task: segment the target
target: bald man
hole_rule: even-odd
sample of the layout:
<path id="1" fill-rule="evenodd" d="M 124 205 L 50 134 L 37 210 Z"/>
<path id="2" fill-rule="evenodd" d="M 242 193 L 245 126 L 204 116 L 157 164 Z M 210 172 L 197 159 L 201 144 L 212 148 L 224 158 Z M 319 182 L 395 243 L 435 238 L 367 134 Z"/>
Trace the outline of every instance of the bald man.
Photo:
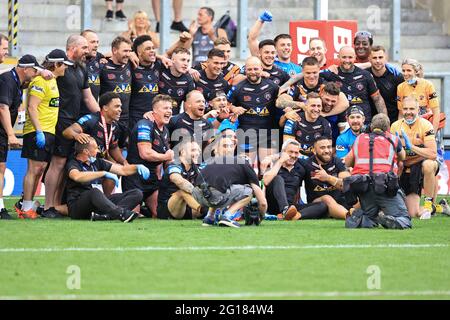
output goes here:
<path id="1" fill-rule="evenodd" d="M 80 116 L 80 108 L 82 100 L 92 113 L 101 111 L 98 104 L 92 93 L 88 83 L 88 74 L 84 65 L 89 52 L 87 39 L 80 35 L 72 35 L 68 37 L 66 45 L 66 51 L 68 58 L 74 62 L 74 66 L 68 66 L 63 77 L 58 77 L 57 83 L 60 96 L 59 101 L 59 111 L 55 137 L 55 149 L 47 172 L 45 176 L 46 197 L 45 204 L 45 209 L 61 205 L 62 192 L 65 184 L 64 169 L 67 159 L 73 152 L 73 141 L 64 138 L 62 132 L 78 120 Z"/>
<path id="2" fill-rule="evenodd" d="M 365 124 L 369 124 L 373 116 L 378 113 L 383 113 L 387 115 L 387 111 L 385 103 L 379 91 L 372 75 L 367 71 L 355 66 L 356 56 L 355 50 L 351 47 L 343 47 L 339 52 L 339 59 L 338 74 L 327 71 L 321 73 L 321 76 L 327 81 L 331 81 L 335 82 L 341 87 L 341 91 L 346 95 L 350 105 L 358 105 L 363 109 L 365 117 Z M 344 113 L 340 115 L 339 122 L 345 122 L 345 115 Z M 372 111 L 371 102 L 372 101 L 376 109 Z"/>
<path id="3" fill-rule="evenodd" d="M 231 89 L 228 95 L 228 99 L 232 105 L 232 112 L 238 116 L 239 127 L 242 131 L 238 132 L 238 143 L 246 154 L 254 161 L 256 156 L 258 156 L 258 160 L 273 154 L 278 150 L 279 142 L 279 132 L 273 130 L 279 129 L 275 125 L 275 105 L 278 94 L 279 87 L 273 81 L 260 77 L 263 69 L 260 59 L 256 57 L 251 57 L 246 60 L 245 67 L 247 78 Z M 245 139 L 243 139 L 239 133 L 245 133 Z"/>

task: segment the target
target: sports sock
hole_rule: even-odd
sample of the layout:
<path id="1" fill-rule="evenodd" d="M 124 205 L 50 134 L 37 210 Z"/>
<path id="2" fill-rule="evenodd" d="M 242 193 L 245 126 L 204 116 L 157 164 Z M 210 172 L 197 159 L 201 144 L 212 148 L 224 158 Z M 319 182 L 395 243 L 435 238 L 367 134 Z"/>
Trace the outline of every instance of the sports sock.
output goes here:
<path id="1" fill-rule="evenodd" d="M 23 211 L 27 211 L 31 209 L 32 209 L 33 205 L 33 200 L 23 200 L 22 209 Z"/>

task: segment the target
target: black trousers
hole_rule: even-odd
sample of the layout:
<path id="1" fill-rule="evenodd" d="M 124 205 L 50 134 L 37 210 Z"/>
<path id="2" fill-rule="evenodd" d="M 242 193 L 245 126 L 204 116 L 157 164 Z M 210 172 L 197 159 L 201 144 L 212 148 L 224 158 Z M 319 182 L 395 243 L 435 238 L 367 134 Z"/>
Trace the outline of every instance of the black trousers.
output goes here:
<path id="1" fill-rule="evenodd" d="M 117 219 L 124 209 L 131 210 L 142 202 L 143 195 L 141 191 L 137 189 L 130 190 L 123 193 L 114 194 L 109 197 L 106 197 L 103 192 L 95 188 L 91 190 L 84 192 L 79 199 L 73 202 L 68 205 L 69 215 L 72 219 L 89 219 L 91 215 L 91 212 L 109 216 L 113 219 Z"/>

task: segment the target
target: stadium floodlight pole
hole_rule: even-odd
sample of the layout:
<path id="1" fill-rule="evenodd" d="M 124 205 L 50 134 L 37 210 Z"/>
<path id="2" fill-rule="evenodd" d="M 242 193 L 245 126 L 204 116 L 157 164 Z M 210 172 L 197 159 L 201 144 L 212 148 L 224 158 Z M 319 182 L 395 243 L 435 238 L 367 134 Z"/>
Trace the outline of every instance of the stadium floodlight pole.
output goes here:
<path id="1" fill-rule="evenodd" d="M 238 0 L 238 26 L 237 45 L 239 52 L 239 58 L 242 60 L 246 59 L 248 56 L 247 40 L 248 28 L 248 0 Z"/>
<path id="2" fill-rule="evenodd" d="M 170 15 L 169 17 L 170 13 L 169 1 L 165 0 L 160 0 L 160 22 L 159 26 L 160 30 L 160 54 L 162 54 L 168 50 L 169 48 L 170 38 L 169 29 Z"/>
<path id="3" fill-rule="evenodd" d="M 400 55 L 401 47 L 401 0 L 393 0 L 391 10 L 391 16 L 390 39 L 390 57 L 392 61 L 400 61 L 401 57 Z"/>
<path id="4" fill-rule="evenodd" d="M 328 0 L 315 0 L 314 3 L 314 19 L 317 20 L 328 20 Z"/>
<path id="5" fill-rule="evenodd" d="M 19 3 L 18 0 L 8 0 L 8 29 L 9 47 L 9 51 L 12 57 L 18 57 L 18 32 L 19 30 L 18 25 L 18 21 L 19 17 L 18 10 Z"/>
<path id="6" fill-rule="evenodd" d="M 83 0 L 81 4 L 81 31 L 88 29 L 92 29 L 92 0 Z"/>

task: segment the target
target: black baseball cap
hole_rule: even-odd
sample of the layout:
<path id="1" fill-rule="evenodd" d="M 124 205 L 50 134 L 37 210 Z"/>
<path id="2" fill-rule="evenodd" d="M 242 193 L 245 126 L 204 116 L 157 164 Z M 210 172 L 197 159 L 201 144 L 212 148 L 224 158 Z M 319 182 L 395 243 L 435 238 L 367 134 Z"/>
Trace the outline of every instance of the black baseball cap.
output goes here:
<path id="1" fill-rule="evenodd" d="M 218 91 L 214 91 L 210 94 L 210 98 L 209 101 L 211 101 L 217 98 L 217 97 L 221 97 L 222 96 L 227 97 L 226 93 L 225 92 L 221 90 L 216 90 Z"/>
<path id="2" fill-rule="evenodd" d="M 28 54 L 23 56 L 18 60 L 18 65 L 16 66 L 23 68 L 31 67 L 39 71 L 43 71 L 43 67 L 39 65 L 39 64 L 34 56 Z"/>
<path id="3" fill-rule="evenodd" d="M 361 107 L 357 105 L 353 105 L 348 108 L 346 113 L 347 117 L 351 115 L 352 114 L 359 114 L 363 116 L 365 116 L 364 111 Z"/>
<path id="4" fill-rule="evenodd" d="M 72 66 L 74 63 L 70 60 L 68 58 L 66 54 L 63 50 L 58 49 L 54 49 L 46 56 L 45 61 L 50 62 L 61 62 L 69 66 Z"/>

